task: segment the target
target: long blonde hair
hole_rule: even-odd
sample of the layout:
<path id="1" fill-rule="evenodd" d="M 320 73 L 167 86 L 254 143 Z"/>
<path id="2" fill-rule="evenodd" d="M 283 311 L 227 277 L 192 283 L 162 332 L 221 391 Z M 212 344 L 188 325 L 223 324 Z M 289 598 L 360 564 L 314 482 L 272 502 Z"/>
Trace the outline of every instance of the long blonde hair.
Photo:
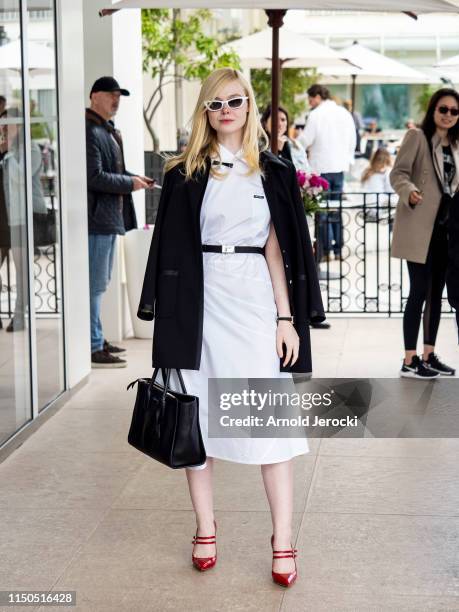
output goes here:
<path id="1" fill-rule="evenodd" d="M 245 160 L 249 168 L 249 175 L 260 169 L 259 152 L 268 148 L 268 139 L 260 123 L 258 111 L 252 86 L 238 70 L 227 68 L 221 68 L 211 73 L 203 83 L 201 89 L 192 118 L 192 131 L 187 147 L 181 154 L 167 158 L 165 166 L 165 172 L 183 162 L 186 179 L 191 179 L 195 172 L 203 172 L 206 167 L 206 157 L 219 157 L 219 151 L 216 131 L 210 126 L 204 101 L 214 99 L 222 87 L 233 81 L 238 81 L 248 98 L 248 108 L 247 118 L 243 128 L 243 135 L 242 146 Z M 219 177 L 224 176 L 211 166 L 211 172 L 213 176 Z"/>
<path id="2" fill-rule="evenodd" d="M 381 147 L 376 150 L 372 156 L 369 164 L 363 173 L 361 178 L 361 182 L 365 182 L 372 176 L 377 173 L 382 172 L 386 168 L 390 167 L 392 164 L 392 162 L 390 154 L 385 147 Z"/>

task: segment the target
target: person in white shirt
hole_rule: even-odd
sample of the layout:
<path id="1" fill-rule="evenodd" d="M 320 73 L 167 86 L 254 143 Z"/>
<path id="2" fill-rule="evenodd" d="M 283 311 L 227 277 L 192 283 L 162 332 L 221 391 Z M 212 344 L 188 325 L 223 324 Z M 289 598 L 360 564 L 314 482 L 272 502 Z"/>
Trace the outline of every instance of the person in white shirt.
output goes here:
<path id="1" fill-rule="evenodd" d="M 351 114 L 347 110 L 330 99 L 330 93 L 327 88 L 316 83 L 307 90 L 311 110 L 305 128 L 299 139 L 300 143 L 305 147 L 312 171 L 318 173 L 330 183 L 330 200 L 340 200 L 340 195 L 343 190 L 344 174 L 353 162 L 356 144 L 356 133 L 354 121 Z M 341 259 L 342 239 L 342 224 L 340 212 L 331 212 L 319 214 L 319 236 L 317 252 L 318 260 L 329 260 L 330 252 L 334 251 L 335 259 Z"/>

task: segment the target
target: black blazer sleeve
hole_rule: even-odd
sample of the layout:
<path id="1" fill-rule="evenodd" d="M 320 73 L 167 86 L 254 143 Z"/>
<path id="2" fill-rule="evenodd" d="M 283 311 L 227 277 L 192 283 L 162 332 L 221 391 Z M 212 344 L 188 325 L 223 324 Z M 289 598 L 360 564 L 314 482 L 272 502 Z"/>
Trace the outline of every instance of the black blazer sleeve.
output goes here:
<path id="1" fill-rule="evenodd" d="M 150 321 L 154 319 L 154 308 L 156 293 L 156 286 L 158 262 L 160 235 L 161 237 L 161 227 L 165 209 L 166 209 L 169 197 L 171 180 L 170 177 L 170 171 L 164 177 L 160 199 L 148 258 L 146 268 L 140 302 L 138 308 L 137 317 L 143 320 Z"/>
<path id="2" fill-rule="evenodd" d="M 314 256 L 308 227 L 302 199 L 295 168 L 291 164 L 290 177 L 290 188 L 294 202 L 294 207 L 303 249 L 304 263 L 306 274 L 306 285 L 308 310 L 307 315 L 310 321 L 314 323 L 326 320 L 317 273 L 317 268 Z"/>

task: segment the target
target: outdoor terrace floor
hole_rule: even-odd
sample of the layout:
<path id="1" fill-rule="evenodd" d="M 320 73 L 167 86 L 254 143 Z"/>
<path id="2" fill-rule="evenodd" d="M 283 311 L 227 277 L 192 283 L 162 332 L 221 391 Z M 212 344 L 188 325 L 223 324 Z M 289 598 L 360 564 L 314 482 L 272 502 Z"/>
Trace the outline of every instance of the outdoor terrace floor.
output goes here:
<path id="1" fill-rule="evenodd" d="M 77 611 L 93 612 L 138 611 L 281 611 L 290 612 L 459 610 L 459 439 L 311 439 L 311 452 L 295 459 L 294 539 L 299 552 L 298 563 L 299 579 L 292 589 L 283 590 L 271 582 L 270 516 L 258 467 L 217 461 L 215 473 L 215 504 L 218 527 L 218 566 L 202 575 L 191 567 L 191 538 L 196 528 L 184 472 L 169 470 L 131 449 L 126 440 L 135 394 L 125 392 L 127 382 L 150 373 L 150 341 L 127 340 L 129 367 L 123 370 L 94 371 L 88 384 L 0 465 L 0 512 L 2 536 L 0 540 L 0 583 L 2 589 L 77 590 Z M 331 331 L 312 330 L 315 375 L 323 377 L 396 377 L 401 361 L 401 319 L 331 319 Z M 459 366 L 459 355 L 453 319 L 442 321 L 438 346 L 445 361 Z"/>

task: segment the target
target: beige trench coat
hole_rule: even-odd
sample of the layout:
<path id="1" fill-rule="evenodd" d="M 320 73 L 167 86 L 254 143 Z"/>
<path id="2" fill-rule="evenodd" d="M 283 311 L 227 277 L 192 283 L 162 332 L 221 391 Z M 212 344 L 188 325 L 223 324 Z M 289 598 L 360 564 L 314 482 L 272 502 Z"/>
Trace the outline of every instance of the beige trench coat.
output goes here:
<path id="1" fill-rule="evenodd" d="M 421 129 L 413 128 L 406 133 L 390 175 L 390 181 L 399 198 L 395 218 L 391 251 L 391 256 L 418 263 L 425 263 L 435 220 L 439 207 L 442 194 L 439 183 L 443 182 L 443 155 L 440 137 L 435 133 L 432 139 L 432 145 L 433 155 L 431 155 L 426 137 Z M 459 147 L 454 145 L 452 149 L 457 170 L 452 185 L 453 193 L 459 189 Z M 415 190 L 420 191 L 423 196 L 422 202 L 412 207 L 408 204 L 410 193 Z"/>

